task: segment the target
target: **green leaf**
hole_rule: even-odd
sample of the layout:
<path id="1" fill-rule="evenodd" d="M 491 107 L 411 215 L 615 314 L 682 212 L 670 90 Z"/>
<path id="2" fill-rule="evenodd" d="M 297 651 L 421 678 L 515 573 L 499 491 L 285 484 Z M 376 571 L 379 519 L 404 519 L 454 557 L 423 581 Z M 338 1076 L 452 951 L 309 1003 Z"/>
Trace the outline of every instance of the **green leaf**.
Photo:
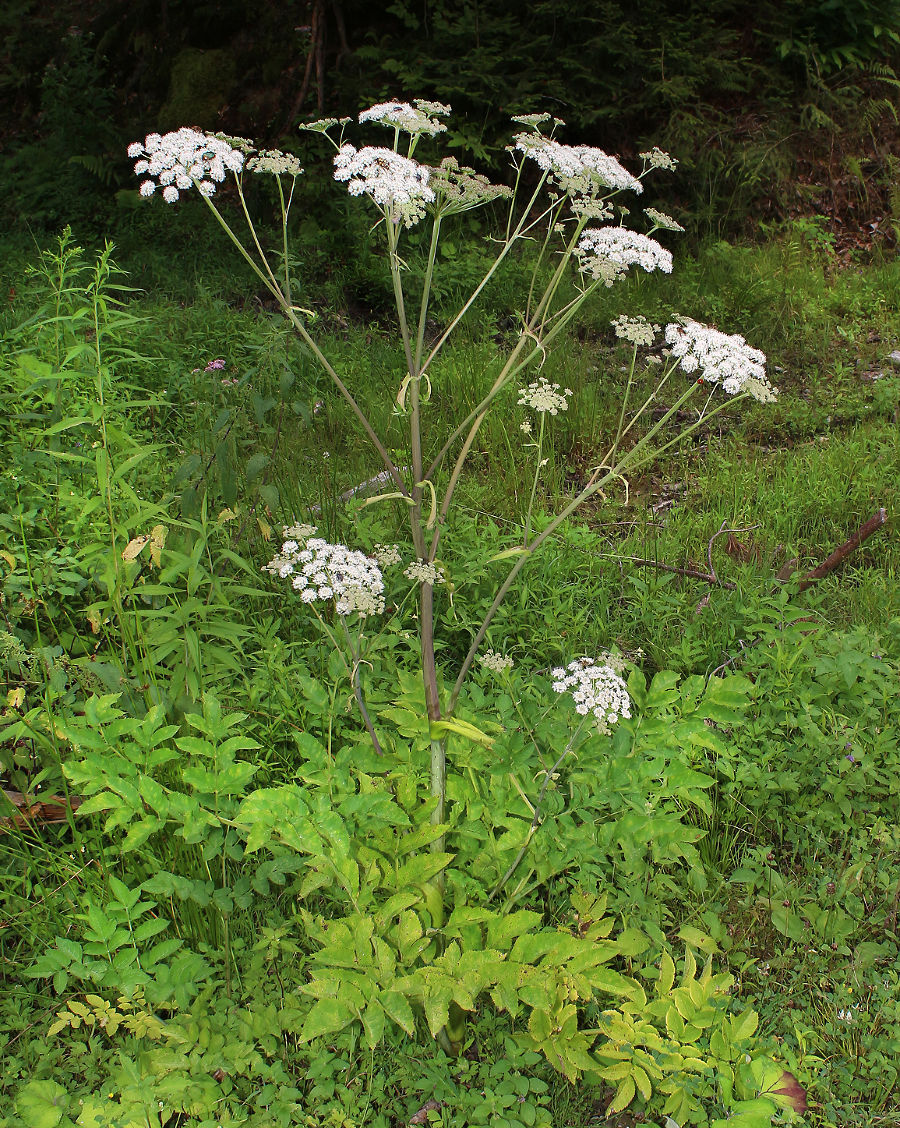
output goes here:
<path id="1" fill-rule="evenodd" d="M 663 952 L 660 961 L 659 974 L 655 988 L 658 995 L 667 995 L 673 989 L 676 971 L 674 961 L 668 952 Z"/>
<path id="2" fill-rule="evenodd" d="M 387 1015 L 410 1036 L 414 1035 L 415 1027 L 414 1016 L 410 1005 L 405 996 L 395 990 L 389 990 L 379 995 L 379 1002 Z"/>
<path id="3" fill-rule="evenodd" d="M 738 1016 L 734 1017 L 731 1021 L 731 1039 L 735 1042 L 739 1042 L 750 1038 L 755 1032 L 758 1026 L 759 1020 L 758 1014 L 753 1009 L 748 1009 Z"/>
<path id="4" fill-rule="evenodd" d="M 382 1040 L 385 1024 L 385 1011 L 377 1000 L 372 999 L 369 1003 L 362 1015 L 362 1020 L 365 1037 L 370 1049 L 374 1049 Z"/>
<path id="5" fill-rule="evenodd" d="M 690 925 L 685 925 L 678 931 L 678 937 L 691 946 L 709 954 L 715 954 L 718 950 L 718 946 L 715 940 L 711 937 L 695 927 Z"/>
<path id="6" fill-rule="evenodd" d="M 429 981 L 426 979 L 424 1003 L 425 1012 L 431 1034 L 434 1038 L 447 1024 L 449 1016 L 449 1005 L 453 998 L 453 989 L 451 983 L 440 980 L 433 979 Z"/>
<path id="7" fill-rule="evenodd" d="M 439 739 L 449 732 L 454 732 L 462 736 L 489 749 L 493 744 L 493 739 L 474 725 L 459 718 L 448 718 L 440 721 L 432 721 L 430 725 L 430 735 L 432 739 Z"/>
<path id="8" fill-rule="evenodd" d="M 16 1112 L 28 1128 L 56 1128 L 65 1114 L 69 1104 L 69 1095 L 63 1086 L 52 1080 L 30 1081 L 20 1092 L 16 1100 Z"/>
<path id="9" fill-rule="evenodd" d="M 306 1041 L 342 1030 L 356 1019 L 356 1013 L 342 999 L 324 998 L 317 1001 L 312 1008 L 303 1025 L 300 1035 L 301 1041 Z"/>
<path id="10" fill-rule="evenodd" d="M 612 1100 L 606 1110 L 606 1116 L 623 1111 L 630 1103 L 635 1096 L 636 1088 L 634 1081 L 630 1076 L 623 1079 L 620 1083 Z"/>
<path id="11" fill-rule="evenodd" d="M 673 671 L 659 671 L 652 680 L 646 699 L 645 706 L 646 710 L 665 710 L 671 708 L 678 699 L 678 688 L 679 674 Z"/>
<path id="12" fill-rule="evenodd" d="M 542 914 L 528 910 L 517 910 L 506 915 L 493 918 L 488 923 L 486 946 L 493 949 L 507 950 L 514 939 L 539 925 L 542 919 Z"/>

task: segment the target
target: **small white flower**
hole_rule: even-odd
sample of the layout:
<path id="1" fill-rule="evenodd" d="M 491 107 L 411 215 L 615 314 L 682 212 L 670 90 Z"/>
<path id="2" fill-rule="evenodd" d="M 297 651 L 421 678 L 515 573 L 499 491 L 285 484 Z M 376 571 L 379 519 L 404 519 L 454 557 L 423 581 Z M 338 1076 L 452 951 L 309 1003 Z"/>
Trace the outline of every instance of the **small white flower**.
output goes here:
<path id="1" fill-rule="evenodd" d="M 743 336 L 737 334 L 729 335 L 686 318 L 682 323 L 670 323 L 665 329 L 665 338 L 683 371 L 693 373 L 699 370 L 701 379 L 712 384 L 718 384 L 730 394 L 746 391 L 761 402 L 772 402 L 778 391 L 769 383 L 765 368 L 766 358 L 764 353 L 748 345 Z"/>
<path id="2" fill-rule="evenodd" d="M 285 537 L 292 538 L 299 542 L 304 542 L 317 531 L 316 527 L 305 523 L 292 526 L 284 526 L 282 531 Z"/>
<path id="3" fill-rule="evenodd" d="M 445 579 L 442 568 L 434 563 L 419 559 L 410 563 L 404 571 L 404 575 L 412 581 L 424 584 L 434 585 L 444 583 Z"/>
<path id="4" fill-rule="evenodd" d="M 625 274 L 629 266 L 637 265 L 649 273 L 658 270 L 671 274 L 673 263 L 671 252 L 647 236 L 623 227 L 605 227 L 586 229 L 579 240 L 577 249 L 581 271 L 611 286 L 615 280 Z"/>
<path id="5" fill-rule="evenodd" d="M 620 718 L 631 718 L 631 703 L 626 684 L 618 672 L 622 669 L 622 661 L 607 655 L 601 664 L 590 658 L 575 659 L 565 669 L 557 668 L 552 671 L 552 688 L 558 694 L 570 692 L 578 714 L 584 716 L 591 712 L 595 718 L 600 732 L 609 732 L 609 725 L 617 723 Z"/>
<path id="6" fill-rule="evenodd" d="M 640 193 L 644 190 L 641 182 L 627 171 L 617 160 L 598 148 L 587 146 L 574 146 L 564 145 L 538 133 L 522 133 L 515 136 L 515 148 L 537 163 L 539 167 L 553 175 L 555 181 L 566 191 L 572 194 L 583 195 L 589 190 L 589 185 L 592 180 L 595 186 L 618 190 L 628 189 Z"/>
<path id="7" fill-rule="evenodd" d="M 551 383 L 541 376 L 538 380 L 524 387 L 520 388 L 519 405 L 529 407 L 538 413 L 548 413 L 554 416 L 568 408 L 568 397 L 573 394 L 571 389 L 566 388 L 561 391 L 558 383 Z"/>
<path id="8" fill-rule="evenodd" d="M 532 434 L 533 427 L 532 423 L 530 419 L 525 419 L 520 425 L 520 429 L 524 434 L 528 435 Z"/>
<path id="9" fill-rule="evenodd" d="M 406 226 L 411 226 L 424 215 L 424 205 L 435 201 L 435 193 L 429 186 L 429 172 L 427 168 L 387 148 L 369 147 L 358 150 L 353 145 L 345 144 L 334 157 L 334 180 L 346 182 L 351 196 L 369 195 L 381 209 L 396 209 Z"/>
<path id="10" fill-rule="evenodd" d="M 257 155 L 250 157 L 246 166 L 249 171 L 257 174 L 288 175 L 295 177 L 303 174 L 304 170 L 298 158 L 292 154 L 288 154 L 278 150 L 261 150 Z"/>
<path id="11" fill-rule="evenodd" d="M 487 669 L 495 673 L 500 674 L 512 669 L 514 663 L 512 658 L 489 649 L 482 655 L 478 655 L 478 661 Z"/>
<path id="12" fill-rule="evenodd" d="M 337 615 L 356 613 L 361 617 L 381 613 L 385 606 L 383 577 L 377 563 L 362 553 L 339 544 L 333 545 L 321 538 L 308 536 L 316 530 L 310 525 L 285 526 L 285 532 L 293 535 L 283 543 L 280 553 L 262 569 L 283 579 L 290 577 L 292 586 L 300 595 L 304 604 L 333 601 Z"/>
<path id="13" fill-rule="evenodd" d="M 379 566 L 383 569 L 400 563 L 402 558 L 397 545 L 376 544 L 373 551 L 373 554 Z"/>
<path id="14" fill-rule="evenodd" d="M 549 121 L 552 116 L 548 113 L 536 113 L 532 114 L 526 114 L 514 116 L 510 119 L 513 123 L 529 126 L 535 128 Z"/>
<path id="15" fill-rule="evenodd" d="M 654 225 L 654 227 L 678 232 L 683 232 L 685 229 L 681 224 L 670 216 L 654 208 L 650 207 L 643 210 Z"/>
<path id="16" fill-rule="evenodd" d="M 659 168 L 670 171 L 676 168 L 678 161 L 669 154 L 656 146 L 654 146 L 651 150 L 638 154 L 646 164 L 648 168 Z"/>
<path id="17" fill-rule="evenodd" d="M 203 180 L 202 194 L 209 196 L 214 192 L 213 181 L 219 182 L 225 178 L 226 170 L 239 173 L 244 165 L 244 154 L 219 137 L 188 128 L 183 128 L 163 135 L 149 133 L 143 143 L 135 142 L 128 146 L 127 153 L 130 158 L 140 157 L 135 166 L 136 175 L 147 175 L 160 186 L 168 190 L 163 193 L 166 202 L 175 202 L 179 197 L 179 192 L 188 190 L 195 184 L 199 185 Z M 149 196 L 153 193 L 141 185 L 141 194 Z"/>
<path id="18" fill-rule="evenodd" d="M 634 345 L 652 346 L 656 336 L 660 331 L 660 326 L 649 322 L 642 316 L 631 318 L 625 315 L 621 315 L 615 319 L 611 323 L 618 338 Z"/>
<path id="19" fill-rule="evenodd" d="M 437 102 L 415 99 L 415 106 L 402 102 L 390 102 L 375 105 L 359 113 L 359 123 L 374 122 L 403 131 L 415 136 L 421 134 L 433 136 L 446 130 L 446 126 L 431 115 L 446 116 L 450 114 L 451 107 Z"/>

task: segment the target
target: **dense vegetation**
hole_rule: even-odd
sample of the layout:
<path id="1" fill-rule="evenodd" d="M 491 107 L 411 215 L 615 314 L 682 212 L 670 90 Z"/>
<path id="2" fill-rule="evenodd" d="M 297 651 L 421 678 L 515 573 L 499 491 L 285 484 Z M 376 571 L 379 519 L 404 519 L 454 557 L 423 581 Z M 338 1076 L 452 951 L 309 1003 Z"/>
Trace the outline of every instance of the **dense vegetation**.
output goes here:
<path id="1" fill-rule="evenodd" d="M 489 3 L 253 5 L 171 3 L 158 27 L 155 5 L 100 3 L 74 35 L 79 10 L 7 4 L 3 86 L 22 125 L 2 163 L 8 219 L 0 341 L 3 465 L 0 475 L 0 645 L 6 689 L 0 733 L 0 1128 L 567 1125 L 848 1128 L 900 1123 L 900 841 L 898 835 L 900 608 L 896 530 L 900 396 L 900 271 L 894 250 L 893 55 L 900 23 L 894 3 L 707 5 L 695 12 L 659 0 L 624 19 L 620 3 Z M 202 199 L 193 184 L 174 205 L 138 197 L 123 148 L 151 127 L 224 126 L 275 141 L 299 120 L 401 91 L 454 103 L 446 132 L 415 126 L 415 159 L 433 165 L 449 148 L 502 184 L 431 169 L 437 199 L 354 199 L 333 179 L 327 132 L 288 133 L 280 154 Z M 528 154 L 568 161 L 533 121 L 510 128 L 509 114 L 565 107 L 559 141 L 600 143 L 624 156 L 597 176 L 565 176 Z M 682 336 L 697 332 L 746 366 L 736 387 L 710 361 L 689 373 Z M 617 235 L 632 270 L 591 249 L 596 225 L 649 229 L 655 239 Z M 377 123 L 346 130 L 353 143 L 410 144 Z M 663 140 L 681 160 L 676 168 L 649 146 Z M 25 35 L 23 12 L 48 32 Z"/>

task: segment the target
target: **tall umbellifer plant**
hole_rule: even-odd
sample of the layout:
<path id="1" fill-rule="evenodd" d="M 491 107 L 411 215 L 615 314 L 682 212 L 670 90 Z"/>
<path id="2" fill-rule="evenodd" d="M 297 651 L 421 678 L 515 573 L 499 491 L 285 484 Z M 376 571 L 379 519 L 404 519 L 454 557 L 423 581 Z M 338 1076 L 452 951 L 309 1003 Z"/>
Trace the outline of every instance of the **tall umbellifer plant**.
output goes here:
<path id="1" fill-rule="evenodd" d="M 461 689 L 498 609 L 528 561 L 578 508 L 613 482 L 627 484 L 628 476 L 710 421 L 725 405 L 714 393 L 770 401 L 776 393 L 767 380 L 764 355 L 743 340 L 688 320 L 668 324 L 655 389 L 640 402 L 633 400 L 638 349 L 654 347 L 661 331 L 642 317 L 620 317 L 613 323 L 617 336 L 633 348 L 614 435 L 578 494 L 536 533 L 531 520 L 548 417 L 566 409 L 571 392 L 541 377 L 525 380 L 529 367 L 539 363 L 599 288 L 612 286 L 633 268 L 671 273 L 673 255 L 651 236 L 657 229 L 682 230 L 675 220 L 652 208 L 645 209 L 647 234 L 622 226 L 627 211 L 616 199 L 641 195 L 646 174 L 675 167 L 673 159 L 657 148 L 641 154 L 643 169 L 635 176 L 601 149 L 561 144 L 554 135 L 561 122 L 542 114 L 519 117 L 510 148 L 515 187 L 498 186 L 450 157 L 431 167 L 414 159 L 420 140 L 442 134 L 449 106 L 417 100 L 376 105 L 359 114 L 359 122 L 388 130 L 391 146 L 358 148 L 344 140 L 351 119 L 327 119 L 304 127 L 328 137 L 335 147 L 334 179 L 380 214 L 405 365 L 395 404 L 408 424 L 409 467 L 397 463 L 350 385 L 311 334 L 311 316 L 300 303 L 290 271 L 289 220 L 300 163 L 292 154 L 258 149 L 245 139 L 182 129 L 165 135 L 151 134 L 128 148 L 145 197 L 160 191 L 169 204 L 190 188 L 199 191 L 234 245 L 277 302 L 284 315 L 333 382 L 382 461 L 391 496 L 406 506 L 414 561 L 405 570 L 417 596 L 422 677 L 431 738 L 431 784 L 434 824 L 444 824 L 446 733 L 461 725 L 454 717 Z M 518 389 L 518 403 L 534 414 L 524 423 L 537 451 L 535 480 L 520 546 L 508 554 L 510 565 L 461 663 L 443 700 L 435 655 L 434 585 L 444 577 L 439 552 L 456 493 L 479 429 L 511 385 Z M 526 238 L 538 248 L 517 336 L 506 350 L 494 382 L 470 412 L 451 422 L 429 409 L 432 386 L 439 378 L 435 362 L 504 259 Z M 268 569 L 286 579 L 316 614 L 323 604 L 340 625 L 320 620 L 345 661 L 361 713 L 377 752 L 380 747 L 358 682 L 364 621 L 385 609 L 380 561 L 312 536 L 314 530 L 303 526 L 285 530 L 289 539 Z M 492 203 L 509 210 L 491 267 L 433 343 L 425 340 L 441 235 L 453 216 Z M 282 240 L 276 256 L 266 252 L 251 216 L 244 188 L 247 174 L 272 175 L 280 204 Z M 420 299 L 412 308 L 404 284 L 403 243 L 408 230 L 422 223 L 430 224 L 431 235 Z M 247 225 L 242 239 L 215 204 L 216 186 L 231 177 Z M 691 377 L 638 440 L 628 435 L 676 374 Z M 692 397 L 703 398 L 695 421 L 674 437 L 665 429 Z"/>

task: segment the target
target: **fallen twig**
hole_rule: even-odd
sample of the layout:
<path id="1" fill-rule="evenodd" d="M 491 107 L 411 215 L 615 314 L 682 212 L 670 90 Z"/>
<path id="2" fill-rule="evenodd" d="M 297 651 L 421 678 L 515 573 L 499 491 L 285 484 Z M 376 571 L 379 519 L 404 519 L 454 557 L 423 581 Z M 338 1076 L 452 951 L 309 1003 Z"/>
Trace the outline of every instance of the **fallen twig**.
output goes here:
<path id="1" fill-rule="evenodd" d="M 809 587 L 815 581 L 822 578 L 838 567 L 849 554 L 857 549 L 863 542 L 885 524 L 887 517 L 886 510 L 883 506 L 875 512 L 849 539 L 839 546 L 817 567 L 807 573 L 798 583 L 798 591 L 802 591 Z"/>
<path id="2" fill-rule="evenodd" d="M 8 817 L 0 817 L 0 835 L 13 826 L 23 828 L 35 824 L 51 824 L 66 823 L 83 801 L 79 796 L 66 797 L 55 795 L 44 796 L 33 802 L 29 802 L 29 797 L 20 792 L 3 789 L 3 795 L 7 802 L 17 809 L 19 813 Z"/>

